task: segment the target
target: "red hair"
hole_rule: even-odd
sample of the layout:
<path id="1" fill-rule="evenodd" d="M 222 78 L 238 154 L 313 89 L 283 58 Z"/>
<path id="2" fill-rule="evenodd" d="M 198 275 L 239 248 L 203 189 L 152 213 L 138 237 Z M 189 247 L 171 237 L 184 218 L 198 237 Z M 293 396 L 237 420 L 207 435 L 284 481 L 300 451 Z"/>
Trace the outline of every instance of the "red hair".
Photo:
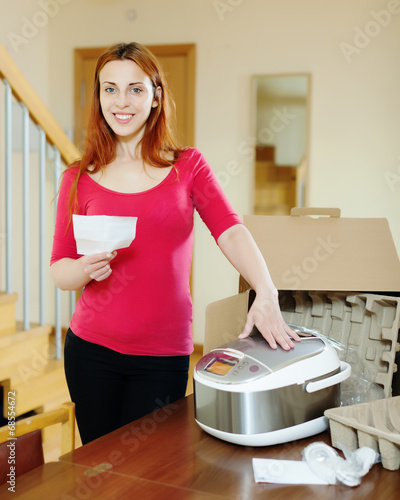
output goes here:
<path id="1" fill-rule="evenodd" d="M 81 176 L 90 169 L 92 173 L 98 172 L 115 159 L 117 138 L 105 120 L 103 116 L 100 104 L 100 88 L 99 75 L 101 70 L 108 62 L 130 60 L 137 64 L 151 80 L 158 103 L 156 107 L 152 108 L 144 130 L 144 134 L 138 145 L 144 163 L 161 168 L 170 166 L 174 164 L 183 148 L 178 145 L 170 124 L 174 103 L 158 62 L 149 49 L 138 43 L 133 42 L 128 44 L 122 43 L 111 47 L 99 57 L 96 67 L 91 107 L 86 132 L 83 155 L 80 161 L 69 167 L 79 167 L 78 173 L 72 185 L 69 200 L 70 217 L 78 208 L 77 185 Z M 157 88 L 162 89 L 158 96 L 155 92 Z"/>

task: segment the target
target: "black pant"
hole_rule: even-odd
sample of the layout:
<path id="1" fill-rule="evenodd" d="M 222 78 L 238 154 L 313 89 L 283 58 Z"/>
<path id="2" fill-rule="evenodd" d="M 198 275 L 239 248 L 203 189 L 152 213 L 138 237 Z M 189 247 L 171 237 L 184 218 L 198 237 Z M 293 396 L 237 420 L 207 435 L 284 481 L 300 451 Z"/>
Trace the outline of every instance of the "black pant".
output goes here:
<path id="1" fill-rule="evenodd" d="M 130 422 L 185 396 L 186 387 L 188 378 L 189 356 L 147 356 L 122 354 L 99 345 L 79 339 L 69 328 L 66 338 L 64 352 L 64 360 L 66 377 L 71 399 L 76 405 L 76 417 L 82 443 L 85 444 Z"/>

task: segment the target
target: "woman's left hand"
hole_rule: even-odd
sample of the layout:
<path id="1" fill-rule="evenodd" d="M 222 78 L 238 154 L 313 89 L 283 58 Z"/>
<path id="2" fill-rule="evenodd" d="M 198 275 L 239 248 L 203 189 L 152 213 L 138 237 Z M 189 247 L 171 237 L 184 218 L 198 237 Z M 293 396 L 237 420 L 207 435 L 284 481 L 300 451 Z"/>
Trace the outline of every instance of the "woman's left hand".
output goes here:
<path id="1" fill-rule="evenodd" d="M 265 296 L 257 295 L 247 315 L 247 320 L 243 331 L 239 336 L 240 339 L 248 338 L 254 326 L 256 327 L 269 344 L 271 348 L 276 349 L 278 344 L 283 350 L 289 350 L 295 346 L 293 341 L 301 341 L 300 337 L 286 324 L 282 316 L 279 304 L 277 293 Z"/>

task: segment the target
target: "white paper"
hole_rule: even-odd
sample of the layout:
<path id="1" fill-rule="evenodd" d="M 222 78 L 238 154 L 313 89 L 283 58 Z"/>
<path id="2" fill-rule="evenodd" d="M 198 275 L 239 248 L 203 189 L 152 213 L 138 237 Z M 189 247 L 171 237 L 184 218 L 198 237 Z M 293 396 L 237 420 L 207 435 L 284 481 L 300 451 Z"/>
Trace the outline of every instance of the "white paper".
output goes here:
<path id="1" fill-rule="evenodd" d="M 81 255 L 91 255 L 104 252 L 111 252 L 118 249 L 129 247 L 136 235 L 136 231 L 137 217 L 126 217 L 99 215 L 88 216 L 73 214 L 73 227 L 77 248 L 77 253 Z"/>
<path id="2" fill-rule="evenodd" d="M 312 471 L 306 461 L 275 460 L 273 459 L 261 459 L 253 458 L 253 468 L 255 480 L 257 482 L 261 482 L 283 484 L 312 484 L 327 485 L 329 483 L 318 476 Z"/>

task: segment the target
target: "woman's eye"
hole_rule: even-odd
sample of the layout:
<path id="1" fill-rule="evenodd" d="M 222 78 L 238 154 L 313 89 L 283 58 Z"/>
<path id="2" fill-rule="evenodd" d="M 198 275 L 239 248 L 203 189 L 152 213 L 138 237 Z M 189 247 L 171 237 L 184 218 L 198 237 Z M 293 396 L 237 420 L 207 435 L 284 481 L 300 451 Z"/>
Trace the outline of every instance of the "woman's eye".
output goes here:
<path id="1" fill-rule="evenodd" d="M 105 92 L 108 93 L 112 93 L 116 90 L 115 89 L 111 87 L 107 87 L 106 89 L 105 87 Z"/>
<path id="2" fill-rule="evenodd" d="M 131 92 L 135 94 L 138 94 L 142 93 L 142 89 L 140 88 L 133 87 L 132 89 L 131 87 Z"/>

